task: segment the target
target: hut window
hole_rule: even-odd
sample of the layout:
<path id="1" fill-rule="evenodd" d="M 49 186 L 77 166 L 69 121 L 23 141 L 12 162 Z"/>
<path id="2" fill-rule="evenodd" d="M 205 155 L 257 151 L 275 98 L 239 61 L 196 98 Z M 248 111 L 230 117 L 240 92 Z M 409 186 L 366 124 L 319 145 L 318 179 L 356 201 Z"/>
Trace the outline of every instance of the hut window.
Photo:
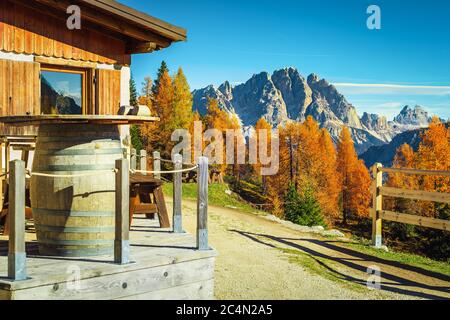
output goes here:
<path id="1" fill-rule="evenodd" d="M 85 113 L 86 103 L 86 70 L 65 69 L 43 68 L 41 70 L 41 114 L 59 114 L 63 115 L 80 114 Z"/>

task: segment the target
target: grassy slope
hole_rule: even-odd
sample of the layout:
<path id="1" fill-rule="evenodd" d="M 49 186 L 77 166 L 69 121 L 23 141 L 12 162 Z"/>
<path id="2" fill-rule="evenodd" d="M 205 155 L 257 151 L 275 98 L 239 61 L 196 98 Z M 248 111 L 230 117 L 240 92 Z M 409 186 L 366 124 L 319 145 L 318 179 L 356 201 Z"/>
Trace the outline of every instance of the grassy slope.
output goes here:
<path id="1" fill-rule="evenodd" d="M 210 184 L 209 187 L 209 204 L 216 206 L 229 208 L 234 209 L 238 209 L 244 212 L 264 215 L 265 213 L 257 210 L 250 205 L 242 201 L 236 194 L 229 195 L 225 192 L 230 188 L 225 184 Z M 191 200 L 197 200 L 197 184 L 191 183 L 183 184 L 183 198 Z M 165 183 L 163 187 L 164 189 L 164 194 L 167 196 L 173 196 L 173 186 L 169 183 Z"/>
<path id="2" fill-rule="evenodd" d="M 412 254 L 399 252 L 387 252 L 371 247 L 369 242 L 359 241 L 355 242 L 342 244 L 354 250 L 376 257 L 388 260 L 396 261 L 402 263 L 432 271 L 441 273 L 450 276 L 450 264 L 433 260 L 428 258 Z M 244 202 L 237 196 L 233 193 L 232 195 L 227 195 L 226 192 L 230 188 L 225 184 L 213 184 L 209 186 L 209 202 L 211 205 L 229 208 L 238 210 L 242 212 L 265 215 L 266 213 L 258 211 L 248 204 Z M 191 184 L 183 184 L 183 198 L 191 200 L 197 200 L 197 184 Z M 166 196 L 173 196 L 172 184 L 166 183 L 164 186 L 164 192 Z M 312 268 L 310 269 L 317 269 L 307 265 L 304 266 Z"/>

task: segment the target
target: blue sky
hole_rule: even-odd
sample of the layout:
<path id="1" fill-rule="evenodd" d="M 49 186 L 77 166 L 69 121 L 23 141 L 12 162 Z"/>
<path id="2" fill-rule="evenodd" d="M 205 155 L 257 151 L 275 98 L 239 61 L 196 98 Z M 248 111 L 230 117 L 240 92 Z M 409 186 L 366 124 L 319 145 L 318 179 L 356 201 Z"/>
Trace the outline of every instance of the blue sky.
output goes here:
<path id="1" fill-rule="evenodd" d="M 406 104 L 421 104 L 431 112 L 446 119 L 450 118 L 450 1 L 444 0 L 413 1 L 401 0 L 324 0 L 320 1 L 290 0 L 231 0 L 227 1 L 203 0 L 120 0 L 123 3 L 188 30 L 188 42 L 178 43 L 160 52 L 133 56 L 133 75 L 139 85 L 147 74 L 154 78 L 156 71 L 162 60 L 166 61 L 173 73 L 180 65 L 184 69 L 192 89 L 200 88 L 210 84 L 218 85 L 228 79 L 233 85 L 248 80 L 255 72 L 270 71 L 289 66 L 296 67 L 305 77 L 311 73 L 315 73 L 333 83 L 356 107 L 360 114 L 365 111 L 382 114 L 391 118 Z M 371 3 L 381 7 L 381 30 L 369 30 L 366 25 L 367 15 L 366 10 Z"/>

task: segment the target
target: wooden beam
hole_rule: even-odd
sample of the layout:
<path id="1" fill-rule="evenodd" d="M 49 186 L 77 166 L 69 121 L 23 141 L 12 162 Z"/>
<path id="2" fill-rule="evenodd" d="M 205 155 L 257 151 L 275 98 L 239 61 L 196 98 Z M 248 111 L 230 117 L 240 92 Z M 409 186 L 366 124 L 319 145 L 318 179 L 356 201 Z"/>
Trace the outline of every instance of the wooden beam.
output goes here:
<path id="1" fill-rule="evenodd" d="M 373 183 L 372 187 L 373 199 L 373 205 L 371 213 L 372 213 L 372 242 L 375 247 L 379 248 L 382 244 L 382 220 L 378 212 L 382 209 L 382 203 L 383 205 L 382 196 L 380 193 L 380 187 L 382 187 L 383 180 L 382 177 L 382 172 L 379 170 L 383 167 L 380 163 L 376 163 L 372 169 L 373 175 Z"/>
<path id="2" fill-rule="evenodd" d="M 389 187 L 380 187 L 380 194 L 384 196 L 398 197 L 403 198 L 416 200 L 429 201 L 444 203 L 450 204 L 450 193 L 445 193 L 435 192 L 415 190 L 409 190 L 397 188 Z"/>
<path id="3" fill-rule="evenodd" d="M 129 54 L 149 53 L 160 50 L 161 48 L 156 43 L 152 42 L 145 42 L 141 43 L 129 43 L 126 48 L 126 53 Z"/>
<path id="4" fill-rule="evenodd" d="M 26 263 L 25 234 L 25 162 L 20 160 L 10 161 L 9 190 L 9 212 L 8 216 L 10 229 L 8 259 L 8 278 L 15 281 L 27 280 Z"/>
<path id="5" fill-rule="evenodd" d="M 90 68 L 94 69 L 97 68 L 97 63 L 73 60 L 69 60 L 61 58 L 45 57 L 39 56 L 35 56 L 34 61 L 43 64 L 55 65 L 72 67 L 85 68 Z"/>
<path id="6" fill-rule="evenodd" d="M 450 176 L 450 172 L 448 171 L 428 170 L 410 169 L 404 168 L 383 168 L 379 170 L 383 171 L 381 172 L 391 173 L 412 174 L 418 175 L 439 176 Z"/>
<path id="7" fill-rule="evenodd" d="M 126 264 L 130 262 L 130 243 L 129 239 L 130 221 L 130 216 L 129 203 L 130 199 L 129 174 L 129 167 L 127 159 L 116 160 L 116 199 L 115 203 L 116 209 L 116 222 L 115 231 L 114 254 L 114 262 L 120 264 Z"/>
<path id="8" fill-rule="evenodd" d="M 182 174 L 183 173 L 179 172 L 174 174 L 173 191 L 173 233 L 183 233 L 182 220 Z M 183 162 L 181 154 L 174 154 L 174 170 L 181 170 Z"/>
<path id="9" fill-rule="evenodd" d="M 208 244 L 208 190 L 209 172 L 208 157 L 199 157 L 198 164 L 198 178 L 197 213 L 197 246 L 198 250 L 209 250 L 210 248 Z"/>
<path id="10" fill-rule="evenodd" d="M 446 231 L 450 231 L 450 220 L 437 219 L 433 218 L 419 216 L 402 213 L 395 212 L 391 211 L 383 210 L 379 212 L 379 213 L 383 219 L 396 222 L 403 223 L 425 227 L 436 229 L 444 230 Z"/>
<path id="11" fill-rule="evenodd" d="M 160 154 L 158 151 L 154 151 L 153 154 L 153 171 L 157 171 L 157 172 L 161 171 L 161 161 Z M 161 179 L 161 174 L 159 173 L 155 173 L 154 176 L 157 179 Z"/>
<path id="12" fill-rule="evenodd" d="M 135 148 L 131 149 L 130 162 L 130 169 L 132 170 L 136 170 L 137 168 L 137 152 Z"/>

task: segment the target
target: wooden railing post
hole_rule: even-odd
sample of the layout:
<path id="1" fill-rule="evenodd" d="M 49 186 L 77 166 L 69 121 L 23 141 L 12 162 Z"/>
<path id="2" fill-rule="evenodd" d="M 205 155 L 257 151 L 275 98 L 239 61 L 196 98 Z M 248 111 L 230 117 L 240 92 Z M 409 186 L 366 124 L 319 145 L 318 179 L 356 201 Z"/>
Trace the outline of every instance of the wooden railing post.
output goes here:
<path id="1" fill-rule="evenodd" d="M 130 164 L 130 169 L 132 170 L 136 170 L 137 168 L 137 153 L 136 149 L 132 148 L 134 149 L 131 149 Z"/>
<path id="2" fill-rule="evenodd" d="M 200 157 L 198 161 L 198 187 L 197 210 L 197 246 L 198 250 L 209 250 L 208 239 L 208 183 L 209 173 L 208 157 Z"/>
<path id="3" fill-rule="evenodd" d="M 8 278 L 15 281 L 25 280 L 27 278 L 26 265 L 25 229 L 25 162 L 20 160 L 10 161 L 9 190 L 9 212 L 8 216 L 10 229 L 8 260 Z"/>
<path id="4" fill-rule="evenodd" d="M 116 211 L 115 236 L 114 249 L 114 262 L 120 264 L 126 264 L 130 262 L 130 250 L 129 235 L 130 223 L 129 200 L 129 165 L 127 160 L 123 159 L 116 160 L 116 199 L 115 203 Z"/>
<path id="5" fill-rule="evenodd" d="M 372 218 L 372 242 L 374 246 L 378 248 L 382 246 L 382 221 L 381 217 L 382 205 L 382 196 L 380 192 L 380 187 L 381 189 L 383 183 L 382 178 L 383 174 L 382 169 L 382 164 L 377 163 L 372 167 L 373 173 L 373 195 Z"/>
<path id="6" fill-rule="evenodd" d="M 147 151 L 145 150 L 141 150 L 140 153 L 140 170 L 143 171 L 147 171 Z M 141 174 L 146 175 L 148 174 L 144 172 Z"/>
<path id="7" fill-rule="evenodd" d="M 153 171 L 161 171 L 161 157 L 159 152 L 158 151 L 154 151 L 156 152 L 153 152 L 153 160 L 154 158 L 153 167 Z M 157 179 L 161 179 L 161 174 L 157 173 L 153 176 Z"/>
<path id="8" fill-rule="evenodd" d="M 173 233 L 183 233 L 182 220 L 182 172 L 177 172 L 179 173 L 174 173 L 173 192 Z M 183 161 L 181 154 L 175 154 L 173 159 L 174 163 L 174 170 L 181 170 Z"/>

